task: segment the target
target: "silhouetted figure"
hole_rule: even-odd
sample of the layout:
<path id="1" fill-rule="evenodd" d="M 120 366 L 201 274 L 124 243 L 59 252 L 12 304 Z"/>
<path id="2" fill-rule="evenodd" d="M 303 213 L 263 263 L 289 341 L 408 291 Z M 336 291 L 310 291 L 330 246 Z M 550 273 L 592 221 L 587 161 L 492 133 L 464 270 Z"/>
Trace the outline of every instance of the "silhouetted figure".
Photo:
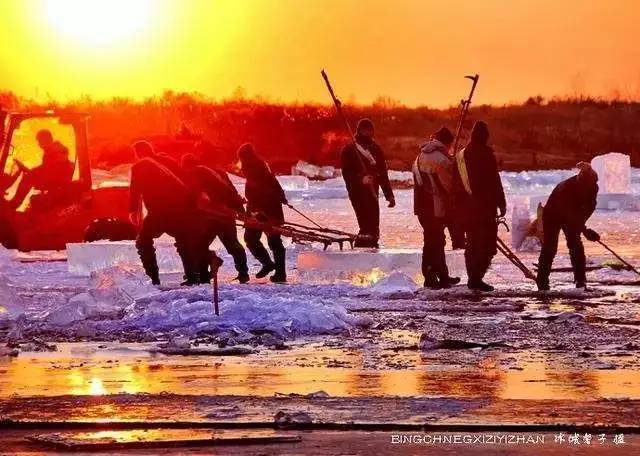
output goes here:
<path id="1" fill-rule="evenodd" d="M 236 223 L 236 214 L 245 212 L 244 205 L 244 200 L 239 194 L 226 173 L 221 170 L 215 170 L 200 164 L 199 160 L 192 154 L 186 154 L 182 160 L 182 165 L 188 186 L 192 186 L 205 196 L 201 205 L 205 222 L 203 234 L 204 238 L 203 245 L 208 246 L 218 237 L 227 251 L 233 258 L 238 275 L 235 279 L 244 284 L 249 281 L 247 258 L 244 248 L 238 239 Z M 201 279 L 210 275 L 208 271 L 210 261 L 201 265 L 200 274 Z"/>
<path id="2" fill-rule="evenodd" d="M 460 279 L 450 277 L 446 262 L 445 249 L 446 241 L 444 232 L 445 224 L 451 213 L 454 167 L 454 163 L 448 152 L 455 137 L 448 128 L 444 127 L 432 135 L 431 139 L 420 146 L 418 155 L 413 165 L 414 185 L 414 211 L 423 229 L 424 239 L 422 261 L 422 272 L 425 279 L 424 286 L 431 288 L 448 288 L 453 284 L 459 283 Z"/>
<path id="3" fill-rule="evenodd" d="M 198 243 L 202 238 L 198 221 L 195 212 L 195 203 L 192 195 L 183 181 L 155 158 L 152 145 L 145 141 L 140 141 L 132 145 L 138 161 L 131 167 L 130 208 L 130 221 L 139 228 L 136 244 L 144 269 L 155 285 L 159 284 L 159 270 L 155 253 L 154 240 L 165 233 L 174 237 L 177 250 L 182 260 L 186 279 L 185 284 L 195 284 L 199 282 L 198 271 L 199 262 L 198 253 L 200 247 Z M 142 201 L 148 213 L 141 222 Z"/>
<path id="4" fill-rule="evenodd" d="M 379 145 L 374 140 L 374 126 L 370 119 L 361 119 L 357 125 L 356 142 L 346 145 L 341 152 L 342 172 L 350 200 L 355 212 L 359 227 L 359 236 L 355 243 L 355 247 L 378 247 L 380 234 L 379 226 L 380 222 L 380 212 L 378 198 L 380 187 L 390 207 L 395 207 L 395 200 L 388 177 L 388 173 L 383 152 Z"/>
<path id="5" fill-rule="evenodd" d="M 478 121 L 472 128 L 470 143 L 456 155 L 456 184 L 457 192 L 456 203 L 464 215 L 465 230 L 467 234 L 465 253 L 465 260 L 468 278 L 468 287 L 475 290 L 486 291 L 492 291 L 493 287 L 484 282 L 484 277 L 497 251 L 497 215 L 504 216 L 506 212 L 506 201 L 493 149 L 488 145 L 489 133 L 486 122 Z"/>
<path id="6" fill-rule="evenodd" d="M 258 156 L 252 144 L 245 144 L 237 151 L 243 173 L 246 178 L 245 195 L 247 202 L 247 211 L 251 214 L 255 214 L 258 218 L 275 225 L 284 224 L 283 204 L 288 204 L 284 191 L 264 160 Z M 280 235 L 275 233 L 266 233 L 268 244 L 273 254 L 273 261 L 261 241 L 262 231 L 250 228 L 245 228 L 244 238 L 247 247 L 255 258 L 262 264 L 262 268 L 256 275 L 257 279 L 265 277 L 271 272 L 275 270 L 275 274 L 270 278 L 272 282 L 286 282 L 286 268 L 285 249 Z"/>
<path id="7" fill-rule="evenodd" d="M 69 159 L 69 152 L 66 146 L 55 140 L 49 130 L 39 130 L 36 136 L 37 141 L 43 152 L 41 165 L 31 169 L 26 168 L 22 163 L 16 160 L 22 174 L 22 178 L 13 198 L 8 204 L 15 210 L 20 207 L 29 193 L 33 189 L 39 190 L 44 195 L 53 198 L 57 195 L 62 195 L 68 190 L 72 183 L 75 166 Z"/>
<path id="8" fill-rule="evenodd" d="M 584 233 L 587 239 L 595 242 L 600 239 L 598 233 L 586 228 L 585 224 L 596 208 L 598 189 L 598 176 L 588 163 L 580 162 L 578 166 L 579 170 L 578 174 L 563 181 L 556 186 L 549 197 L 547 203 L 542 212 L 543 230 L 543 243 L 539 259 L 537 281 L 539 290 L 549 290 L 549 277 L 553 261 L 557 251 L 560 230 L 564 232 L 574 275 L 574 280 L 577 288 L 586 288 L 585 257 L 584 248 L 580 235 Z"/>

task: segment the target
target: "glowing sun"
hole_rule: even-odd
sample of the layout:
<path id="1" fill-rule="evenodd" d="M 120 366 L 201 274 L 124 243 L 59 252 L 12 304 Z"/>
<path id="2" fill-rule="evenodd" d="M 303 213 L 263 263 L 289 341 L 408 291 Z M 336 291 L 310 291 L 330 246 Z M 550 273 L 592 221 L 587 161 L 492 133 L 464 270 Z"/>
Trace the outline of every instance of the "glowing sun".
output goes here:
<path id="1" fill-rule="evenodd" d="M 43 0 L 44 13 L 48 21 L 55 30 L 62 35 L 84 44 L 101 46 L 130 39 L 136 35 L 148 26 L 155 11 L 154 0 Z"/>

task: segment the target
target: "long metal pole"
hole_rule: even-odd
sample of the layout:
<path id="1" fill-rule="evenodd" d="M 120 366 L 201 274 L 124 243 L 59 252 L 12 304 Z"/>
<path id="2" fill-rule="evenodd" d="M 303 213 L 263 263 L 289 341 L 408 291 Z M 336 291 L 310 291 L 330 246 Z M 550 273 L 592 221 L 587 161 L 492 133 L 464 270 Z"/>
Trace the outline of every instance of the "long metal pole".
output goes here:
<path id="1" fill-rule="evenodd" d="M 342 103 L 335 94 L 327 74 L 322 68 L 321 73 L 338 114 L 342 119 L 353 143 L 355 148 L 357 149 L 361 147 L 357 142 L 355 135 L 342 109 Z M 356 155 L 363 170 L 366 174 L 367 169 L 363 158 L 360 153 L 356 150 Z M 373 181 L 371 184 L 366 186 L 371 192 L 376 201 L 378 197 Z"/>
<path id="2" fill-rule="evenodd" d="M 640 273 L 636 268 L 621 257 L 614 251 L 603 242 L 600 240 L 596 241 L 612 254 L 620 261 L 625 265 L 631 270 L 637 274 L 640 275 Z"/>
<path id="3" fill-rule="evenodd" d="M 465 78 L 472 80 L 472 86 L 468 98 L 465 100 L 461 100 L 462 110 L 459 121 L 457 127 L 452 150 L 453 154 L 456 154 L 465 119 L 466 119 L 471 102 L 473 96 L 479 79 L 479 74 L 473 75 L 466 75 Z"/>

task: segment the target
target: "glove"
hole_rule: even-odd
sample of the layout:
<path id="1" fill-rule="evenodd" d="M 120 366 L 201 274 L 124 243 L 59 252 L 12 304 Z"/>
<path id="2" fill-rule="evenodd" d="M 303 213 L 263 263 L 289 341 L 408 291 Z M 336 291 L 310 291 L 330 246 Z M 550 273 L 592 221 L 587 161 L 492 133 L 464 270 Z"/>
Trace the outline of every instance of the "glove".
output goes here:
<path id="1" fill-rule="evenodd" d="M 390 208 L 394 208 L 396 206 L 396 202 L 394 197 L 392 197 L 388 199 L 388 207 Z"/>
<path id="2" fill-rule="evenodd" d="M 129 219 L 130 223 L 137 227 L 141 226 L 141 215 L 139 211 L 137 211 L 129 213 Z"/>
<path id="3" fill-rule="evenodd" d="M 600 235 L 595 231 L 593 229 L 585 228 L 583 232 L 584 235 L 586 239 L 592 242 L 596 242 L 600 241 Z"/>

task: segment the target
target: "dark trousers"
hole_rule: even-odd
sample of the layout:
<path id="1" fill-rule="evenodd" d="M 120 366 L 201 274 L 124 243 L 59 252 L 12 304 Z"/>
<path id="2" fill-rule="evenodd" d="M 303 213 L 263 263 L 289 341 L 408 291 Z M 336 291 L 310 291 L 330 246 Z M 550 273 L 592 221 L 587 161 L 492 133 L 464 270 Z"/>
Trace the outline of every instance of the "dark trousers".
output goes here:
<path id="1" fill-rule="evenodd" d="M 380 212 L 378 199 L 376 195 L 365 193 L 366 194 L 348 195 L 355 213 L 359 227 L 359 235 L 365 237 L 362 239 L 356 239 L 355 247 L 372 247 L 377 248 L 380 234 L 379 228 L 380 222 Z"/>
<path id="2" fill-rule="evenodd" d="M 456 250 L 465 248 L 465 231 L 463 223 L 459 218 L 460 217 L 452 216 L 447 219 L 445 225 L 449 233 L 453 249 Z"/>
<path id="3" fill-rule="evenodd" d="M 144 270 L 152 280 L 158 280 L 159 274 L 154 240 L 165 233 L 175 238 L 175 246 L 183 264 L 186 279 L 195 279 L 202 260 L 199 242 L 201 234 L 197 232 L 195 217 L 190 214 L 157 214 L 149 213 L 143 221 L 135 242 Z"/>
<path id="4" fill-rule="evenodd" d="M 498 230 L 495 215 L 483 214 L 478 214 L 471 218 L 469 223 L 466 224 L 466 234 L 465 261 L 469 283 L 477 283 L 482 281 L 491 264 L 493 258 L 497 252 L 497 240 Z"/>
<path id="5" fill-rule="evenodd" d="M 273 261 L 261 241 L 262 231 L 260 230 L 245 228 L 244 239 L 248 249 L 257 260 L 264 266 L 275 265 L 275 274 L 282 277 L 286 276 L 286 252 L 280 234 L 267 234 L 267 242 L 269 247 L 273 254 Z"/>
<path id="6" fill-rule="evenodd" d="M 237 228 L 234 222 L 229 223 L 213 222 L 206 228 L 205 241 L 207 251 L 210 244 L 218 237 L 226 250 L 233 257 L 235 268 L 239 274 L 248 274 L 247 256 L 244 248 L 238 239 Z M 210 263 L 202 266 L 201 275 L 207 271 Z"/>
<path id="7" fill-rule="evenodd" d="M 542 249 L 539 258 L 537 280 L 539 284 L 548 285 L 553 261 L 557 251 L 560 231 L 563 231 L 569 252 L 574 275 L 574 279 L 577 284 L 584 284 L 586 281 L 586 273 L 585 271 L 586 261 L 583 244 L 581 238 L 582 227 L 578 227 L 574 224 L 564 222 L 550 214 L 543 214 L 543 232 L 544 232 Z"/>
<path id="8" fill-rule="evenodd" d="M 431 217 L 418 216 L 419 221 L 423 229 L 424 238 L 422 260 L 422 272 L 425 279 L 425 286 L 435 286 L 439 283 L 444 284 L 448 283 L 449 279 L 449 272 L 446 262 L 445 247 L 446 241 L 444 231 L 445 226 L 444 219 Z"/>

